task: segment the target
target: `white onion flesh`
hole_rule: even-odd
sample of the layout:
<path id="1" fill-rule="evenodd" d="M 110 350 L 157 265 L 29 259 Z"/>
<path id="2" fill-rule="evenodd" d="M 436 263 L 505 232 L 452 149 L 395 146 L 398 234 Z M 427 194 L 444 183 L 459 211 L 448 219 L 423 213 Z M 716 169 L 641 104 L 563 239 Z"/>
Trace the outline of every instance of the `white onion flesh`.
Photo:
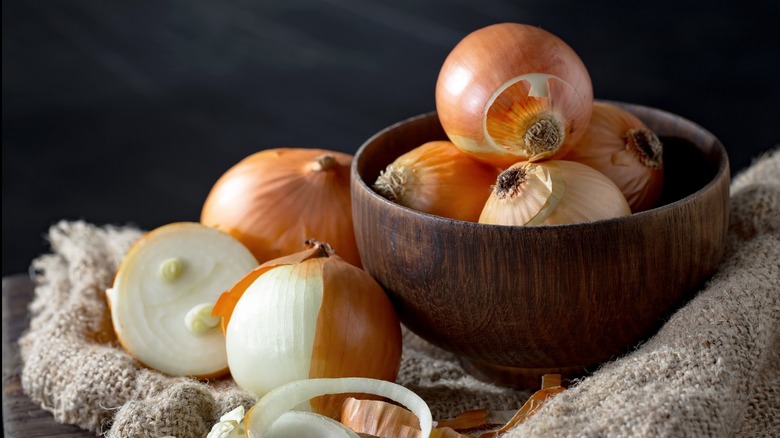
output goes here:
<path id="1" fill-rule="evenodd" d="M 235 306 L 226 331 L 226 349 L 231 375 L 240 387 L 259 396 L 283 384 L 293 381 L 308 378 L 318 316 L 322 302 L 323 292 L 322 265 L 315 260 L 302 264 L 276 266 L 257 278 L 245 291 Z"/>
<path id="2" fill-rule="evenodd" d="M 267 435 L 268 438 L 309 437 L 326 438 L 359 438 L 359 435 L 342 424 L 328 417 L 310 412 L 300 411 L 287 411 L 278 418 L 272 425 Z"/>
<path id="3" fill-rule="evenodd" d="M 268 438 L 275 422 L 287 412 L 315 397 L 332 394 L 355 393 L 372 394 L 390 399 L 404 406 L 418 416 L 420 422 L 421 438 L 429 438 L 433 424 L 431 412 L 425 401 L 412 391 L 398 384 L 382 380 L 350 377 L 346 378 L 305 379 L 288 383 L 273 390 L 260 399 L 250 410 L 247 414 L 246 430 L 248 438 Z M 304 417 L 297 417 L 304 421 Z"/>
<path id="4" fill-rule="evenodd" d="M 124 348 L 145 365 L 174 376 L 207 376 L 228 369 L 224 335 L 207 315 L 202 318 L 201 325 L 196 316 L 204 316 L 203 308 L 214 304 L 222 293 L 259 264 L 247 248 L 226 233 L 195 223 L 173 223 L 150 232 L 129 251 L 118 271 L 111 289 L 107 291 L 114 328 Z M 163 266 L 177 269 L 162 270 Z"/>

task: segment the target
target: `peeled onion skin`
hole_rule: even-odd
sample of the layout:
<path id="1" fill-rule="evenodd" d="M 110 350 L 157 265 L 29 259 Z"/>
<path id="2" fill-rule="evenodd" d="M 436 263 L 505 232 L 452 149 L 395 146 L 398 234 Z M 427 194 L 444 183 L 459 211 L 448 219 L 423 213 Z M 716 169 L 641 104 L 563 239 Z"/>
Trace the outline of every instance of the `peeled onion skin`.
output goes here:
<path id="1" fill-rule="evenodd" d="M 476 160 L 456 147 L 450 141 L 432 141 L 419 146 L 397 158 L 381 172 L 373 187 L 379 193 L 386 198 L 401 205 L 423 212 L 459 220 L 476 222 L 484 204 L 490 194 L 490 187 L 499 173 L 499 169 Z"/>
<path id="2" fill-rule="evenodd" d="M 312 238 L 329 242 L 342 258 L 355 266 L 362 267 L 354 235 L 351 210 L 350 175 L 351 155 L 322 149 L 280 148 L 265 150 L 246 157 L 223 174 L 211 189 L 203 205 L 200 222 L 215 227 L 232 235 L 248 247 L 261 263 L 301 251 L 305 240 Z"/>
<path id="3" fill-rule="evenodd" d="M 621 108 L 607 102 L 594 102 L 591 122 L 584 135 L 563 159 L 576 161 L 590 166 L 606 175 L 620 188 L 630 205 L 633 212 L 640 212 L 657 206 L 661 197 L 664 177 L 663 164 L 663 146 L 656 134 L 634 115 Z"/>
<path id="4" fill-rule="evenodd" d="M 593 95 L 591 80 L 588 71 L 575 51 L 558 37 L 537 27 L 514 23 L 502 23 L 485 27 L 469 34 L 450 52 L 441 69 L 436 86 L 436 106 L 439 118 L 448 137 L 455 145 L 479 159 L 503 168 L 522 160 L 531 159 L 558 159 L 582 136 L 590 118 Z M 540 143 L 531 144 L 533 139 L 542 139 Z"/>
<path id="5" fill-rule="evenodd" d="M 558 225 L 590 222 L 624 216 L 631 214 L 630 208 L 622 193 L 612 181 L 604 175 L 586 165 L 571 161 L 556 160 L 537 162 L 519 162 L 500 174 L 493 191 L 482 212 L 479 222 L 488 224 L 518 226 Z"/>

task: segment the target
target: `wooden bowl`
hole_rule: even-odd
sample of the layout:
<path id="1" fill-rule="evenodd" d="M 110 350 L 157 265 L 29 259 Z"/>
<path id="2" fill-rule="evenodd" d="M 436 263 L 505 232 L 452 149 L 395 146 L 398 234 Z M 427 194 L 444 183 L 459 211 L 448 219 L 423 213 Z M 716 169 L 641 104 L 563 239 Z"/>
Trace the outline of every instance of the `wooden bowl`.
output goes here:
<path id="1" fill-rule="evenodd" d="M 386 200 L 370 188 L 381 171 L 398 156 L 427 141 L 447 139 L 435 113 L 427 113 L 390 126 L 367 140 L 356 153 L 352 167 L 352 200 L 356 239 L 364 267 L 385 288 L 395 305 L 401 321 L 422 338 L 459 356 L 466 369 L 478 378 L 502 385 L 537 388 L 544 373 L 559 373 L 566 377 L 582 376 L 599 363 L 618 357 L 649 337 L 714 273 L 723 254 L 728 223 L 730 174 L 727 154 L 718 139 L 696 124 L 667 112 L 642 106 L 617 103 L 637 116 L 659 135 L 664 143 L 665 187 L 660 207 L 621 218 L 581 224 L 532 227 L 487 225 L 449 219 L 412 210 Z"/>

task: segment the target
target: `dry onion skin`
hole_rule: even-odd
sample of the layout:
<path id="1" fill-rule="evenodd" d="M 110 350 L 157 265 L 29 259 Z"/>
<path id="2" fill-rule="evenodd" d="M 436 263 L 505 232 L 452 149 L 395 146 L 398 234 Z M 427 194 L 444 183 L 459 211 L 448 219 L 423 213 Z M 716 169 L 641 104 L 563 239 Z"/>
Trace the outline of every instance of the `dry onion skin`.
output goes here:
<path id="1" fill-rule="evenodd" d="M 221 176 L 208 194 L 201 212 L 200 223 L 218 228 L 232 235 L 247 246 L 261 263 L 299 251 L 303 241 L 312 238 L 329 242 L 343 259 L 357 266 L 362 266 L 354 236 L 351 208 L 350 175 L 351 155 L 322 149 L 278 148 L 262 151 L 246 157 Z"/>
<path id="2" fill-rule="evenodd" d="M 340 422 L 354 431 L 363 435 L 382 438 L 418 438 L 421 433 L 419 420 L 415 414 L 401 406 L 380 400 L 359 399 L 350 397 L 343 403 Z M 436 426 L 431 431 L 431 437 L 446 438 L 469 438 L 461 434 L 449 427 Z"/>
<path id="3" fill-rule="evenodd" d="M 325 243 L 309 242 L 309 249 L 264 264 L 251 272 L 221 296 L 214 309 L 214 314 L 222 318 L 226 334 L 227 356 L 231 374 L 238 386 L 260 396 L 288 382 L 309 378 L 340 377 L 362 377 L 394 381 L 399 370 L 402 342 L 399 320 L 389 299 L 379 284 L 366 272 L 342 260 Z M 335 418 L 344 396 L 330 396 L 312 401 L 312 410 Z"/>
<path id="4" fill-rule="evenodd" d="M 584 135 L 563 159 L 577 161 L 592 167 L 608 176 L 621 190 L 629 203 L 633 213 L 656 207 L 662 194 L 663 178 L 663 146 L 656 134 L 634 115 L 615 105 L 605 102 L 595 102 L 590 124 Z"/>
<path id="5" fill-rule="evenodd" d="M 456 45 L 445 60 L 438 77 L 435 96 L 438 115 L 443 127 L 449 138 L 456 146 L 482 160 L 503 168 L 526 159 L 556 159 L 562 157 L 583 135 L 590 119 L 593 99 L 592 83 L 586 67 L 572 48 L 552 33 L 533 26 L 515 23 L 501 23 L 479 29 L 468 35 Z"/>
<path id="6" fill-rule="evenodd" d="M 614 218 L 631 214 L 630 208 L 620 189 L 606 176 L 590 167 L 573 161 L 555 160 L 549 161 L 517 163 L 500 174 L 491 195 L 485 205 L 478 222 L 487 224 L 525 226 L 552 225 L 582 223 Z"/>
<path id="7" fill-rule="evenodd" d="M 389 200 L 404 206 L 423 212 L 459 220 L 476 222 L 486 201 L 490 194 L 490 188 L 499 173 L 499 169 L 477 161 L 468 154 L 464 153 L 448 141 L 432 141 L 419 146 L 398 157 L 382 171 L 373 186 L 376 191 Z"/>
<path id="8" fill-rule="evenodd" d="M 329 378 L 307 379 L 290 382 L 275 389 L 264 396 L 248 411 L 244 420 L 247 438 L 270 438 L 294 436 L 316 436 L 302 433 L 311 431 L 313 426 L 302 423 L 313 420 L 297 414 L 293 410 L 305 405 L 308 400 L 328 394 L 368 394 L 389 399 L 404 406 L 418 417 L 415 437 L 428 438 L 431 434 L 433 423 L 429 407 L 417 394 L 402 386 L 389 381 L 366 378 L 354 377 L 350 378 Z M 322 427 L 321 437 L 353 437 L 351 430 L 338 430 L 334 427 Z M 296 421 L 284 421 L 282 425 L 277 424 L 285 415 L 296 414 Z"/>
<path id="9" fill-rule="evenodd" d="M 133 245 L 124 258 L 117 272 L 112 286 L 107 292 L 113 326 L 120 343 L 127 352 L 147 366 L 173 376 L 215 377 L 226 373 L 228 369 L 224 335 L 219 328 L 219 319 L 212 316 L 213 307 L 220 295 L 259 264 L 246 247 L 226 233 L 196 223 L 182 222 L 165 225 L 149 232 Z"/>

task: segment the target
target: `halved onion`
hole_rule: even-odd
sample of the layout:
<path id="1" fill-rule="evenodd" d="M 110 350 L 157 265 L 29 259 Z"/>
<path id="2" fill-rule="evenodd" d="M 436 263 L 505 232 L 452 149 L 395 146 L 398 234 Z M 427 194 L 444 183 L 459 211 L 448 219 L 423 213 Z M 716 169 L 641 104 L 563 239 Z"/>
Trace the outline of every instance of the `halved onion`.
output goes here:
<path id="1" fill-rule="evenodd" d="M 250 251 L 238 241 L 226 233 L 197 223 L 181 222 L 166 225 L 151 231 L 134 244 L 121 263 L 112 286 L 107 292 L 113 326 L 121 345 L 141 363 L 170 375 L 183 376 L 212 377 L 225 374 L 228 367 L 224 336 L 219 327 L 219 318 L 211 317 L 212 309 L 221 293 L 258 265 Z"/>

